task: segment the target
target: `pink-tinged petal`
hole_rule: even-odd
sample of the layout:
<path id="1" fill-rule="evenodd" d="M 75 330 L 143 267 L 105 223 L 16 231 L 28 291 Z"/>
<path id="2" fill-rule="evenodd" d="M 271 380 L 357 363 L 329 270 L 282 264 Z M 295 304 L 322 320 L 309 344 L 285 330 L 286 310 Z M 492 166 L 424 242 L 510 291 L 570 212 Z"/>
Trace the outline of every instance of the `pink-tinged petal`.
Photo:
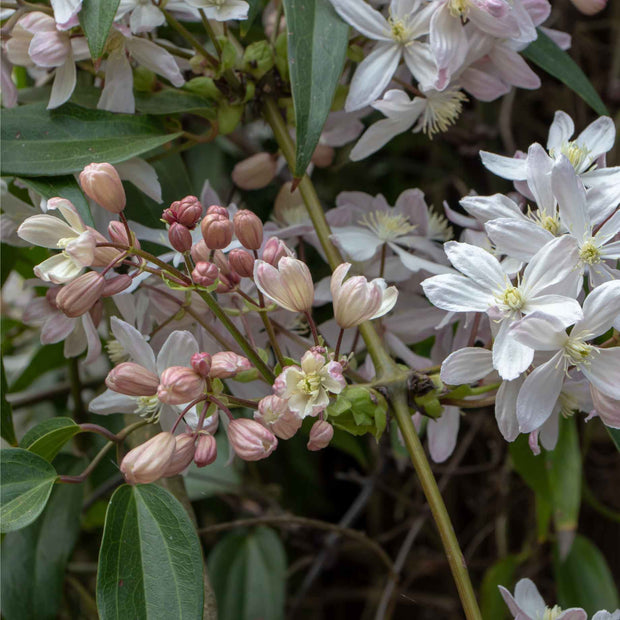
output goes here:
<path id="1" fill-rule="evenodd" d="M 55 312 L 45 323 L 41 330 L 40 339 L 42 344 L 53 344 L 61 341 L 68 337 L 75 327 L 76 319 L 70 318 L 60 312 Z"/>
<path id="2" fill-rule="evenodd" d="M 574 124 L 571 117 L 563 111 L 555 111 L 554 119 L 550 127 L 547 144 L 547 151 L 559 151 L 571 138 L 575 131 Z"/>
<path id="3" fill-rule="evenodd" d="M 51 0 L 52 7 L 54 11 L 54 17 L 56 22 L 60 27 L 70 22 L 79 12 L 82 4 L 82 0 Z"/>
<path id="4" fill-rule="evenodd" d="M 476 284 L 490 292 L 496 291 L 498 289 L 503 289 L 506 283 L 506 276 L 497 259 L 485 250 L 479 247 L 468 244 L 451 241 L 444 244 L 444 250 L 448 258 L 454 267 L 473 280 Z"/>
<path id="5" fill-rule="evenodd" d="M 110 322 L 111 328 L 115 338 L 123 348 L 133 361 L 141 365 L 157 375 L 157 367 L 154 353 L 144 336 L 134 327 L 116 317 L 112 317 Z"/>
<path id="6" fill-rule="evenodd" d="M 587 620 L 587 616 L 586 612 L 582 609 L 575 608 L 571 608 L 566 610 L 557 617 L 557 620 Z"/>
<path id="7" fill-rule="evenodd" d="M 580 304 L 574 299 L 560 295 L 543 295 L 527 301 L 521 312 L 527 314 L 536 312 L 554 317 L 557 321 L 565 326 L 573 325 L 574 323 L 582 318 L 583 314 Z"/>
<path id="8" fill-rule="evenodd" d="M 537 618 L 538 616 L 542 616 L 546 608 L 544 600 L 539 593 L 534 583 L 529 579 L 522 579 L 516 584 L 514 597 L 519 606 L 521 612 L 525 613 L 533 618 Z"/>
<path id="9" fill-rule="evenodd" d="M 199 352 L 198 344 L 194 336 L 189 331 L 174 331 L 167 338 L 157 356 L 157 371 L 159 375 L 166 369 L 173 366 L 185 366 L 189 367 L 191 364 L 190 360 L 192 355 Z"/>
<path id="10" fill-rule="evenodd" d="M 556 351 L 564 347 L 567 337 L 564 324 L 553 316 L 538 312 L 530 314 L 526 317 L 512 324 L 510 330 L 513 337 L 525 345 L 540 351 Z"/>
<path id="11" fill-rule="evenodd" d="M 459 76 L 459 82 L 465 91 L 480 101 L 488 102 L 493 101 L 506 94 L 510 91 L 510 85 L 479 67 L 475 66 L 470 66 Z"/>
<path id="12" fill-rule="evenodd" d="M 528 263 L 534 254 L 554 238 L 553 234 L 531 221 L 511 218 L 498 218 L 485 223 L 486 232 L 498 251 L 509 256 Z"/>
<path id="13" fill-rule="evenodd" d="M 448 79 L 462 64 L 467 54 L 468 46 L 467 37 L 460 18 L 452 16 L 447 3 L 433 13 L 430 23 L 430 45 L 439 70 L 446 70 Z"/>
<path id="14" fill-rule="evenodd" d="M 493 303 L 493 298 L 487 290 L 477 285 L 464 276 L 449 274 L 441 274 L 424 280 L 421 284 L 425 294 L 432 304 L 442 309 L 457 312 L 486 312 Z"/>
<path id="15" fill-rule="evenodd" d="M 382 242 L 378 237 L 369 230 L 356 226 L 348 226 L 344 227 L 334 228 L 330 239 L 338 245 L 348 257 L 355 261 L 364 261 L 373 258 Z"/>
<path id="16" fill-rule="evenodd" d="M 541 86 L 541 81 L 539 77 L 528 65 L 521 55 L 504 45 L 496 45 L 490 57 L 494 65 L 497 69 L 502 79 L 511 84 L 520 88 L 529 89 L 537 89 Z"/>
<path id="17" fill-rule="evenodd" d="M 61 254 L 57 254 L 37 265 L 33 270 L 36 276 L 46 282 L 52 282 L 56 284 L 63 284 L 72 280 L 78 276 L 84 268 L 71 259 Z"/>
<path id="18" fill-rule="evenodd" d="M 69 38 L 67 35 L 57 31 L 35 33 L 31 41 L 28 50 L 29 55 L 32 60 L 37 66 L 48 68 L 58 67 L 64 64 L 67 59 L 71 54 L 71 47 Z"/>
<path id="19" fill-rule="evenodd" d="M 562 362 L 563 351 L 559 351 L 549 361 L 538 367 L 525 379 L 517 400 L 517 414 L 520 432 L 529 433 L 541 427 L 551 415 L 561 391 L 564 378 L 564 370 Z"/>
<path id="20" fill-rule="evenodd" d="M 404 266 L 412 272 L 425 271 L 432 274 L 447 274 L 454 273 L 454 271 L 451 267 L 428 260 L 408 252 L 394 243 L 388 243 L 388 245 L 398 256 Z"/>
<path id="21" fill-rule="evenodd" d="M 135 102 L 133 92 L 133 75 L 130 63 L 123 47 L 110 53 L 105 63 L 105 82 L 103 90 L 97 105 L 97 108 L 119 113 L 126 113 L 133 114 L 135 111 Z"/>
<path id="22" fill-rule="evenodd" d="M 530 189 L 540 210 L 550 216 L 554 216 L 555 199 L 551 185 L 551 172 L 553 167 L 554 161 L 540 144 L 535 143 L 529 147 L 526 161 L 527 173 L 527 182 Z"/>
<path id="23" fill-rule="evenodd" d="M 620 429 L 620 400 L 614 399 L 602 393 L 591 385 L 592 402 L 596 412 L 606 426 L 613 428 Z"/>
<path id="24" fill-rule="evenodd" d="M 74 329 L 64 341 L 63 353 L 66 358 L 77 357 L 86 349 L 87 344 L 85 332 L 81 321 L 77 320 L 74 325 Z"/>
<path id="25" fill-rule="evenodd" d="M 159 46 L 149 40 L 138 37 L 132 37 L 126 41 L 127 48 L 131 54 L 139 64 L 143 65 L 152 71 L 168 79 L 174 86 L 179 87 L 183 85 L 185 81 L 173 56 L 168 52 Z"/>
<path id="26" fill-rule="evenodd" d="M 404 59 L 408 69 L 419 83 L 420 88 L 426 91 L 435 88 L 442 90 L 448 86 L 448 79 L 444 80 L 444 83 L 440 83 L 437 67 L 429 45 L 415 41 L 409 41 L 405 46 L 403 50 Z"/>
<path id="27" fill-rule="evenodd" d="M 532 362 L 534 354 L 534 350 L 516 339 L 510 331 L 511 323 L 510 319 L 504 319 L 500 325 L 499 330 L 494 340 L 493 347 L 493 365 L 503 379 L 510 381 L 515 379 L 523 372 L 527 369 Z"/>
<path id="28" fill-rule="evenodd" d="M 28 218 L 22 223 L 18 229 L 18 236 L 22 239 L 33 245 L 54 249 L 58 249 L 58 241 L 61 239 L 72 238 L 76 236 L 75 231 L 59 218 L 45 214 L 39 214 Z"/>
<path id="29" fill-rule="evenodd" d="M 620 314 L 620 281 L 614 280 L 602 284 L 594 289 L 586 298 L 583 304 L 583 319 L 575 325 L 574 333 L 588 332 L 592 338 L 596 337 L 606 332 L 613 324 Z"/>
<path id="30" fill-rule="evenodd" d="M 331 0 L 333 7 L 343 20 L 354 27 L 357 31 L 371 39 L 382 41 L 391 41 L 390 27 L 383 15 L 369 4 L 362 0 Z"/>
<path id="31" fill-rule="evenodd" d="M 620 382 L 618 379 L 620 376 L 620 347 L 616 347 L 608 349 L 598 349 L 592 353 L 586 363 L 580 364 L 579 368 L 583 374 L 591 383 L 595 388 L 605 395 L 616 400 L 620 400 Z"/>
<path id="32" fill-rule="evenodd" d="M 542 426 L 540 430 L 540 441 L 545 450 L 551 451 L 556 447 L 559 434 L 559 406 L 556 406 L 552 414 L 546 422 Z"/>
<path id="33" fill-rule="evenodd" d="M 616 131 L 613 120 L 607 116 L 602 116 L 595 120 L 582 131 L 577 137 L 576 142 L 582 147 L 586 148 L 592 161 L 612 149 L 615 141 Z"/>
<path id="34" fill-rule="evenodd" d="M 86 230 L 85 226 L 76 208 L 69 200 L 58 197 L 48 199 L 47 204 L 47 211 L 58 210 L 74 231 L 79 232 Z"/>
<path id="35" fill-rule="evenodd" d="M 387 119 L 380 120 L 371 125 L 364 133 L 350 152 L 349 156 L 352 161 L 359 161 L 378 151 L 396 136 L 410 129 L 417 120 L 422 110 L 423 105 L 421 103 L 420 110 L 415 118 L 402 118 L 397 120 Z"/>
<path id="36" fill-rule="evenodd" d="M 7 53 L 3 53 L 0 57 L 0 91 L 2 95 L 2 105 L 7 108 L 15 107 L 17 104 L 17 88 L 12 79 L 12 67 Z"/>
<path id="37" fill-rule="evenodd" d="M 143 159 L 136 157 L 114 165 L 119 175 L 122 180 L 127 180 L 134 184 L 138 189 L 158 203 L 162 203 L 162 192 L 156 169 Z M 213 205 L 219 203 L 209 203 Z"/>
<path id="38" fill-rule="evenodd" d="M 511 442 L 515 440 L 519 434 L 519 428 L 516 411 L 516 404 L 519 391 L 525 379 L 524 374 L 512 381 L 503 381 L 498 390 L 496 398 L 495 411 L 495 416 L 500 432 L 506 441 Z"/>
<path id="39" fill-rule="evenodd" d="M 437 463 L 443 462 L 453 453 L 456 443 L 460 422 L 460 412 L 458 407 L 450 406 L 446 406 L 441 417 L 436 420 L 429 420 L 427 427 L 428 441 L 429 452 L 433 461 Z"/>
<path id="40" fill-rule="evenodd" d="M 484 32 L 499 38 L 510 38 L 517 37 L 520 31 L 519 26 L 516 21 L 509 13 L 496 17 L 492 13 L 482 9 L 470 3 L 468 18 L 479 28 Z M 508 9 L 507 3 L 499 2 L 496 5 L 502 5 Z"/>
<path id="41" fill-rule="evenodd" d="M 480 155 L 483 164 L 488 170 L 501 177 L 510 180 L 525 180 L 527 177 L 526 161 L 523 159 L 511 158 L 484 151 L 480 151 Z"/>
<path id="42" fill-rule="evenodd" d="M 104 415 L 119 413 L 135 413 L 137 406 L 136 398 L 120 394 L 108 389 L 103 393 L 89 402 L 89 411 L 93 413 Z"/>
<path id="43" fill-rule="evenodd" d="M 504 601 L 508 607 L 513 617 L 517 617 L 520 612 L 519 606 L 517 604 L 512 595 L 505 587 L 500 585 L 498 587 L 501 595 Z"/>
<path id="44" fill-rule="evenodd" d="M 81 318 L 84 331 L 86 336 L 87 346 L 87 355 L 84 361 L 87 364 L 93 363 L 99 358 L 102 349 L 99 335 L 91 317 L 89 312 L 81 316 Z"/>
<path id="45" fill-rule="evenodd" d="M 555 164 L 552 171 L 552 184 L 553 192 L 558 201 L 560 217 L 570 232 L 576 239 L 581 240 L 589 233 L 590 227 L 585 190 L 570 161 L 562 155 Z"/>
<path id="46" fill-rule="evenodd" d="M 496 194 L 491 196 L 469 196 L 461 199 L 459 203 L 469 214 L 473 216 L 482 223 L 499 218 L 503 218 L 518 219 L 523 221 L 527 221 L 518 205 L 508 197 L 501 194 Z"/>
<path id="47" fill-rule="evenodd" d="M 493 371 L 492 354 L 489 350 L 476 347 L 468 347 L 456 351 L 450 354 L 443 362 L 441 367 L 440 376 L 442 381 L 450 385 L 457 385 L 473 383 L 485 377 Z"/>

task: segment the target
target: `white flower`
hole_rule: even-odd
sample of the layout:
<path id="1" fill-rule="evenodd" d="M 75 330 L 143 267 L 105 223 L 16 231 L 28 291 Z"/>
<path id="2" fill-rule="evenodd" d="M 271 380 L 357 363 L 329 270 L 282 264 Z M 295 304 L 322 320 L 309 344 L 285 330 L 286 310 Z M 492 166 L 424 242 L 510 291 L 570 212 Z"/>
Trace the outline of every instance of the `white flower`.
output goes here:
<path id="1" fill-rule="evenodd" d="M 249 4 L 244 0 L 187 0 L 187 3 L 196 8 L 204 10 L 207 18 L 218 21 L 237 20 L 243 20 L 247 19 L 249 8 Z"/>

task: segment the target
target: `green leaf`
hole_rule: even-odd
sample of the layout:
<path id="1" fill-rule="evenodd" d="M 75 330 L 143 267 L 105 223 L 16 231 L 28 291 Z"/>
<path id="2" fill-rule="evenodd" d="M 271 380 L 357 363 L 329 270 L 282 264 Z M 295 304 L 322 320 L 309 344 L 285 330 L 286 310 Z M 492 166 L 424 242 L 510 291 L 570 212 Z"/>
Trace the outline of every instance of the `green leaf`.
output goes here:
<path id="1" fill-rule="evenodd" d="M 1 588 L 3 617 L 7 620 L 54 620 L 57 616 L 61 601 L 66 566 L 79 533 L 83 491 L 83 485 L 73 484 L 55 485 L 45 510 L 39 518 L 26 528 L 7 534 L 2 545 L 2 577 Z M 84 460 L 69 455 L 61 455 L 54 464 L 67 474 L 79 474 L 85 466 Z"/>
<path id="2" fill-rule="evenodd" d="M 601 551 L 590 541 L 581 535 L 577 535 L 574 541 L 570 552 L 564 561 L 560 561 L 557 548 L 554 554 L 554 569 L 558 592 L 558 602 L 563 608 L 574 607 L 582 607 L 589 614 L 594 614 L 597 610 L 606 609 L 612 611 L 619 607 L 618 591 L 609 567 Z"/>
<path id="3" fill-rule="evenodd" d="M 70 201 L 76 208 L 82 219 L 86 225 L 94 227 L 95 226 L 88 202 L 80 187 L 75 179 L 71 174 L 66 176 L 29 178 L 25 177 L 18 179 L 24 184 L 41 195 L 45 200 L 56 197 L 61 197 Z"/>
<path id="4" fill-rule="evenodd" d="M 262 618 L 273 620 L 281 620 L 284 616 L 285 588 L 287 563 L 285 550 L 279 537 L 271 528 L 259 527 L 249 533 L 243 532 L 229 534 L 216 545 L 211 552 L 208 561 L 209 574 L 218 604 L 218 617 L 222 620 L 256 620 Z"/>
<path id="5" fill-rule="evenodd" d="M 179 133 L 167 134 L 163 125 L 159 120 L 150 117 L 121 114 L 82 108 L 70 102 L 55 110 L 45 110 L 45 104 L 34 104 L 17 107 L 4 111 L 1 131 L 2 173 L 21 176 L 64 175 L 78 171 L 91 162 L 118 163 L 151 150 L 178 137 Z"/>
<path id="6" fill-rule="evenodd" d="M 620 429 L 610 428 L 611 427 L 606 427 L 609 434 L 618 451 L 620 451 Z"/>
<path id="7" fill-rule="evenodd" d="M 248 12 L 248 16 L 246 20 L 240 22 L 240 32 L 243 37 L 245 37 L 252 25 L 255 19 L 259 13 L 261 9 L 262 0 L 248 0 L 249 8 Z"/>
<path id="8" fill-rule="evenodd" d="M 610 115 L 605 105 L 587 77 L 582 70 L 567 53 L 558 47 L 556 43 L 545 34 L 542 30 L 537 28 L 538 38 L 533 42 L 522 52 L 523 56 L 566 85 L 575 92 L 600 115 Z"/>
<path id="9" fill-rule="evenodd" d="M 349 28 L 337 15 L 328 0 L 284 0 L 284 5 L 288 35 L 288 55 L 296 122 L 296 150 L 295 177 L 302 177 L 318 143 L 320 135 L 331 107 L 336 87 L 343 69 L 348 41 Z"/>
<path id="10" fill-rule="evenodd" d="M 80 428 L 71 418 L 65 417 L 55 417 L 44 421 L 32 428 L 25 434 L 20 443 L 20 447 L 38 455 L 51 462 L 61 449 L 72 437 L 81 432 Z"/>
<path id="11" fill-rule="evenodd" d="M 24 390 L 28 387 L 39 377 L 47 372 L 58 368 L 66 364 L 66 359 L 64 355 L 62 342 L 52 345 L 45 345 L 38 349 L 28 365 L 19 377 L 15 379 L 10 388 L 11 393 Z"/>
<path id="12" fill-rule="evenodd" d="M 182 505 L 166 490 L 154 484 L 134 486 L 123 485 L 116 490 L 112 497 L 108 508 L 99 559 L 97 583 L 97 605 L 101 620 L 117 619 L 122 620 L 147 618 L 151 620 L 171 618 L 193 620 L 202 616 L 204 594 L 203 589 L 203 566 L 201 548 L 195 529 Z"/>
<path id="13" fill-rule="evenodd" d="M 52 465 L 41 457 L 22 449 L 16 448 L 0 449 L 0 532 L 10 532 L 20 529 L 30 524 L 37 518 L 44 508 L 48 499 L 57 476 L 56 472 Z"/>
<path id="14" fill-rule="evenodd" d="M 143 113 L 157 115 L 163 115 L 194 112 L 202 115 L 208 118 L 214 119 L 217 115 L 217 105 L 214 101 L 193 93 L 180 90 L 171 89 L 167 89 L 154 93 L 137 92 L 135 95 L 136 105 L 136 109 Z"/>
<path id="15" fill-rule="evenodd" d="M 82 6 L 79 16 L 80 23 L 87 38 L 89 49 L 93 60 L 99 59 L 103 54 L 105 46 L 120 0 L 83 0 Z"/>
<path id="16" fill-rule="evenodd" d="M 6 398 L 7 390 L 7 381 L 2 357 L 0 357 L 0 371 L 1 375 L 0 398 L 1 413 L 0 418 L 0 436 L 13 446 L 17 446 L 18 442 L 15 433 L 12 415 L 12 407 Z"/>
<path id="17" fill-rule="evenodd" d="M 502 620 L 508 617 L 508 609 L 497 587 L 501 585 L 511 590 L 514 579 L 514 573 L 519 564 L 518 556 L 514 555 L 509 555 L 495 562 L 485 573 L 482 582 L 480 595 L 481 613 L 484 620 Z"/>

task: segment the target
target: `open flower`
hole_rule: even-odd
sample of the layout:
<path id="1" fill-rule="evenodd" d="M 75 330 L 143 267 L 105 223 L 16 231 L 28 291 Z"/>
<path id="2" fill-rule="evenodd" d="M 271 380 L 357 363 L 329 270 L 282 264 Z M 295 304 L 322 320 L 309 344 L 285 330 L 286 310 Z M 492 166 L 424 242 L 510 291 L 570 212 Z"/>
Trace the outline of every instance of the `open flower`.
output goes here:
<path id="1" fill-rule="evenodd" d="M 238 20 L 244 20 L 248 18 L 249 4 L 244 0 L 187 0 L 188 4 L 204 11 L 207 18 L 217 21 Z"/>
<path id="2" fill-rule="evenodd" d="M 257 260 L 254 265 L 254 278 L 257 288 L 269 298 L 282 307 L 293 312 L 308 312 L 312 307 L 314 296 L 314 288 L 310 271 L 305 263 L 297 259 L 286 256 L 279 260 L 277 269 L 265 261 Z"/>

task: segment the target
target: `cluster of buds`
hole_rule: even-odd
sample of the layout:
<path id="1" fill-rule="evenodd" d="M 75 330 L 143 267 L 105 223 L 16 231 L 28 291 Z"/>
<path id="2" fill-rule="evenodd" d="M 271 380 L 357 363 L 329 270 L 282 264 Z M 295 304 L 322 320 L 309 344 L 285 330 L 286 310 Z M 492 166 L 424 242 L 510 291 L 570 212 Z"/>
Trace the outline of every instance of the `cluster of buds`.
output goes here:
<path id="1" fill-rule="evenodd" d="M 202 216 L 203 208 L 197 197 L 189 195 L 181 200 L 173 202 L 170 206 L 163 211 L 161 219 L 169 225 L 168 234 L 170 243 L 175 250 L 182 253 L 188 252 L 191 250 L 193 242 L 191 231 L 196 227 Z"/>
<path id="2" fill-rule="evenodd" d="M 231 351 L 223 351 L 213 355 L 203 352 L 192 355 L 191 360 L 192 369 L 198 375 L 205 378 L 217 379 L 224 379 L 231 378 L 244 371 L 249 370 L 252 366 L 250 360 Z"/>

